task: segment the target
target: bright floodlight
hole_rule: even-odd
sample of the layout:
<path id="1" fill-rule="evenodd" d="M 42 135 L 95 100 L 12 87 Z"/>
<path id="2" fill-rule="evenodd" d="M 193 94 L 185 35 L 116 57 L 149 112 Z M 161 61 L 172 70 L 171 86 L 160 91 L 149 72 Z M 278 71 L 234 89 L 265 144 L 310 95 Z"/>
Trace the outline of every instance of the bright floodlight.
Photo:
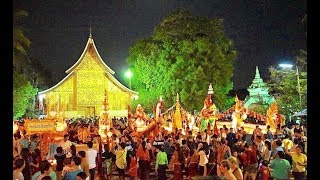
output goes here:
<path id="1" fill-rule="evenodd" d="M 129 69 L 125 74 L 126 77 L 130 79 L 132 77 L 132 73 Z"/>
<path id="2" fill-rule="evenodd" d="M 293 67 L 293 65 L 291 64 L 279 64 L 279 67 L 286 69 L 289 69 Z"/>

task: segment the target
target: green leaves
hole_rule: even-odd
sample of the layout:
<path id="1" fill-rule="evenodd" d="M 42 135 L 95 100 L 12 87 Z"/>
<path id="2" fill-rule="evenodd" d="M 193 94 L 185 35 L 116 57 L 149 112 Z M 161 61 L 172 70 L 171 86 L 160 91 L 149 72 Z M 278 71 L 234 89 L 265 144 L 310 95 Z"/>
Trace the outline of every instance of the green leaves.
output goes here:
<path id="1" fill-rule="evenodd" d="M 13 21 L 13 62 L 14 66 L 18 67 L 23 65 L 23 59 L 19 54 L 26 56 L 26 49 L 30 46 L 31 42 L 25 35 L 24 32 L 24 28 L 21 26 L 19 26 L 17 21 L 24 17 L 25 17 L 29 14 L 25 11 L 20 9 L 19 10 L 15 10 L 13 16 L 14 14 Z"/>
<path id="2" fill-rule="evenodd" d="M 307 64 L 307 52 L 303 50 L 300 50 L 296 58 L 296 62 L 298 69 L 299 76 L 299 80 L 298 80 L 296 68 L 292 69 L 276 69 L 273 67 L 269 67 L 270 75 L 270 79 L 268 83 L 270 90 L 270 94 L 274 96 L 276 101 L 278 104 L 279 113 L 287 115 L 294 113 L 292 112 L 297 112 L 307 107 L 307 74 L 306 70 Z M 300 107 L 300 103 L 299 90 L 301 95 L 301 109 Z M 299 83 L 300 85 L 300 91 L 299 88 Z"/>
<path id="3" fill-rule="evenodd" d="M 138 101 L 144 106 L 145 110 L 150 110 L 152 106 L 156 104 L 161 95 L 167 108 L 174 104 L 176 93 L 180 93 L 180 100 L 186 110 L 192 111 L 202 109 L 204 100 L 206 96 L 209 84 L 213 82 L 215 94 L 213 96 L 214 103 L 222 110 L 226 108 L 233 103 L 233 97 L 228 97 L 228 93 L 233 87 L 232 79 L 233 71 L 233 63 L 236 56 L 236 51 L 231 40 L 226 37 L 223 31 L 223 19 L 192 16 L 190 12 L 183 9 L 179 9 L 168 16 L 155 28 L 153 36 L 139 40 L 130 48 L 129 55 L 127 59 L 130 67 L 136 77 L 132 79 L 132 85 L 135 90 L 139 92 L 139 97 Z"/>
<path id="4" fill-rule="evenodd" d="M 24 75 L 14 72 L 13 77 L 13 116 L 15 119 L 18 118 L 22 117 L 25 113 L 31 101 L 32 102 L 34 100 L 35 96 L 37 93 L 37 88 L 34 88 Z"/>

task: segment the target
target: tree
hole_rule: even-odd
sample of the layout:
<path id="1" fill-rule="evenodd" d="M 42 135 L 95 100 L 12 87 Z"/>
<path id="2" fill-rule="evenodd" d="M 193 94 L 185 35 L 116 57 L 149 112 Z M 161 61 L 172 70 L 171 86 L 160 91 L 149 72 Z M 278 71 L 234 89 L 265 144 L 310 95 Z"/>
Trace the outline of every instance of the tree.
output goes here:
<path id="1" fill-rule="evenodd" d="M 14 70 L 13 79 L 13 117 L 16 119 L 22 117 L 25 113 L 28 107 L 35 97 L 35 96 L 37 92 L 37 88 L 34 88 L 31 84 L 23 74 L 20 74 L 15 71 Z"/>
<path id="2" fill-rule="evenodd" d="M 278 109 L 281 114 L 288 115 L 301 110 L 307 107 L 307 52 L 301 49 L 296 58 L 296 64 L 298 68 L 300 86 L 301 98 L 301 102 L 302 106 L 300 109 L 300 104 L 298 84 L 297 73 L 296 68 L 292 69 L 277 69 L 273 67 L 269 68 L 271 74 L 268 83 L 270 87 L 270 94 L 274 96 L 276 101 L 278 105 Z"/>
<path id="3" fill-rule="evenodd" d="M 233 64 L 236 54 L 233 43 L 224 33 L 223 24 L 223 19 L 193 16 L 188 10 L 182 9 L 178 9 L 165 18 L 155 28 L 152 36 L 137 41 L 129 50 L 128 60 L 130 68 L 135 75 L 132 84 L 135 90 L 139 92 L 139 98 L 137 102 L 141 103 L 146 109 L 150 109 L 158 100 L 161 95 L 167 108 L 175 102 L 176 93 L 179 93 L 181 102 L 187 110 L 191 111 L 201 109 L 208 90 L 209 83 L 212 83 L 214 91 L 213 97 L 213 101 L 217 106 L 221 110 L 228 108 L 232 105 L 234 98 L 227 95 L 233 87 L 232 79 L 233 73 Z"/>
<path id="4" fill-rule="evenodd" d="M 35 96 L 37 92 L 37 84 L 34 80 L 33 83 L 28 80 L 32 80 L 36 79 L 32 77 L 35 71 L 32 71 L 34 62 L 28 58 L 27 51 L 31 43 L 31 41 L 25 36 L 24 31 L 25 31 L 24 27 L 19 24 L 19 20 L 28 15 L 28 13 L 21 9 L 14 8 L 13 15 L 13 75 L 13 117 L 18 118 L 22 117 L 28 110 L 29 114 L 33 114 L 35 105 Z"/>
<path id="5" fill-rule="evenodd" d="M 50 71 L 45 67 L 43 65 L 38 59 L 34 58 L 30 58 L 30 61 L 27 62 L 25 66 L 21 69 L 23 74 L 25 74 L 25 75 L 27 79 L 33 87 L 37 87 L 40 91 L 41 90 L 47 89 L 47 88 L 52 86 L 52 75 Z M 32 102 L 28 108 L 27 109 L 27 116 L 36 116 L 34 115 L 38 113 L 35 111 L 38 111 L 36 104 L 36 98 L 34 98 Z"/>
<path id="6" fill-rule="evenodd" d="M 26 36 L 25 37 L 24 30 L 25 30 L 23 26 L 19 25 L 18 24 L 19 20 L 20 20 L 24 17 L 28 16 L 28 13 L 24 10 L 15 8 L 13 12 L 13 64 L 15 68 L 21 68 L 21 66 L 23 66 L 26 61 L 26 54 L 27 56 L 26 49 L 30 46 L 31 42 Z"/>

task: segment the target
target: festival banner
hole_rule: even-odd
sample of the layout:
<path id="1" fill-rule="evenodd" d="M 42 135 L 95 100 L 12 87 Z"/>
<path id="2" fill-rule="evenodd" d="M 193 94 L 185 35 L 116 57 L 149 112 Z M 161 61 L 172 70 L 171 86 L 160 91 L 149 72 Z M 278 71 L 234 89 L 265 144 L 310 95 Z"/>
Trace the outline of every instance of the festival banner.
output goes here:
<path id="1" fill-rule="evenodd" d="M 25 127 L 28 134 L 32 133 L 43 132 L 51 131 L 55 131 L 56 128 L 55 123 L 54 121 L 48 120 L 32 120 L 30 121 L 26 121 L 25 123 Z"/>

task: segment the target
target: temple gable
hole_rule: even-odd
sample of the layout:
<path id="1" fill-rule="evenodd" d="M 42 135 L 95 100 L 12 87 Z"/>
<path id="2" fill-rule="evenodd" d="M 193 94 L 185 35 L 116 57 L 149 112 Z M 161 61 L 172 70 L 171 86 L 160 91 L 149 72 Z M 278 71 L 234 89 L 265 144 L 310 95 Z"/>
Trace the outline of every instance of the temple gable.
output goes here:
<path id="1" fill-rule="evenodd" d="M 64 110 L 66 117 L 87 116 L 98 116 L 101 110 L 101 100 L 103 99 L 105 89 L 109 99 L 109 110 L 111 116 L 127 116 L 127 108 L 133 98 L 137 96 L 138 93 L 129 89 L 120 83 L 113 75 L 115 72 L 104 63 L 99 54 L 94 44 L 92 37 L 90 36 L 83 52 L 81 56 L 75 64 L 66 71 L 68 75 L 62 80 L 54 86 L 39 93 L 39 97 L 44 98 L 46 103 L 46 114 L 53 112 L 60 112 Z"/>

